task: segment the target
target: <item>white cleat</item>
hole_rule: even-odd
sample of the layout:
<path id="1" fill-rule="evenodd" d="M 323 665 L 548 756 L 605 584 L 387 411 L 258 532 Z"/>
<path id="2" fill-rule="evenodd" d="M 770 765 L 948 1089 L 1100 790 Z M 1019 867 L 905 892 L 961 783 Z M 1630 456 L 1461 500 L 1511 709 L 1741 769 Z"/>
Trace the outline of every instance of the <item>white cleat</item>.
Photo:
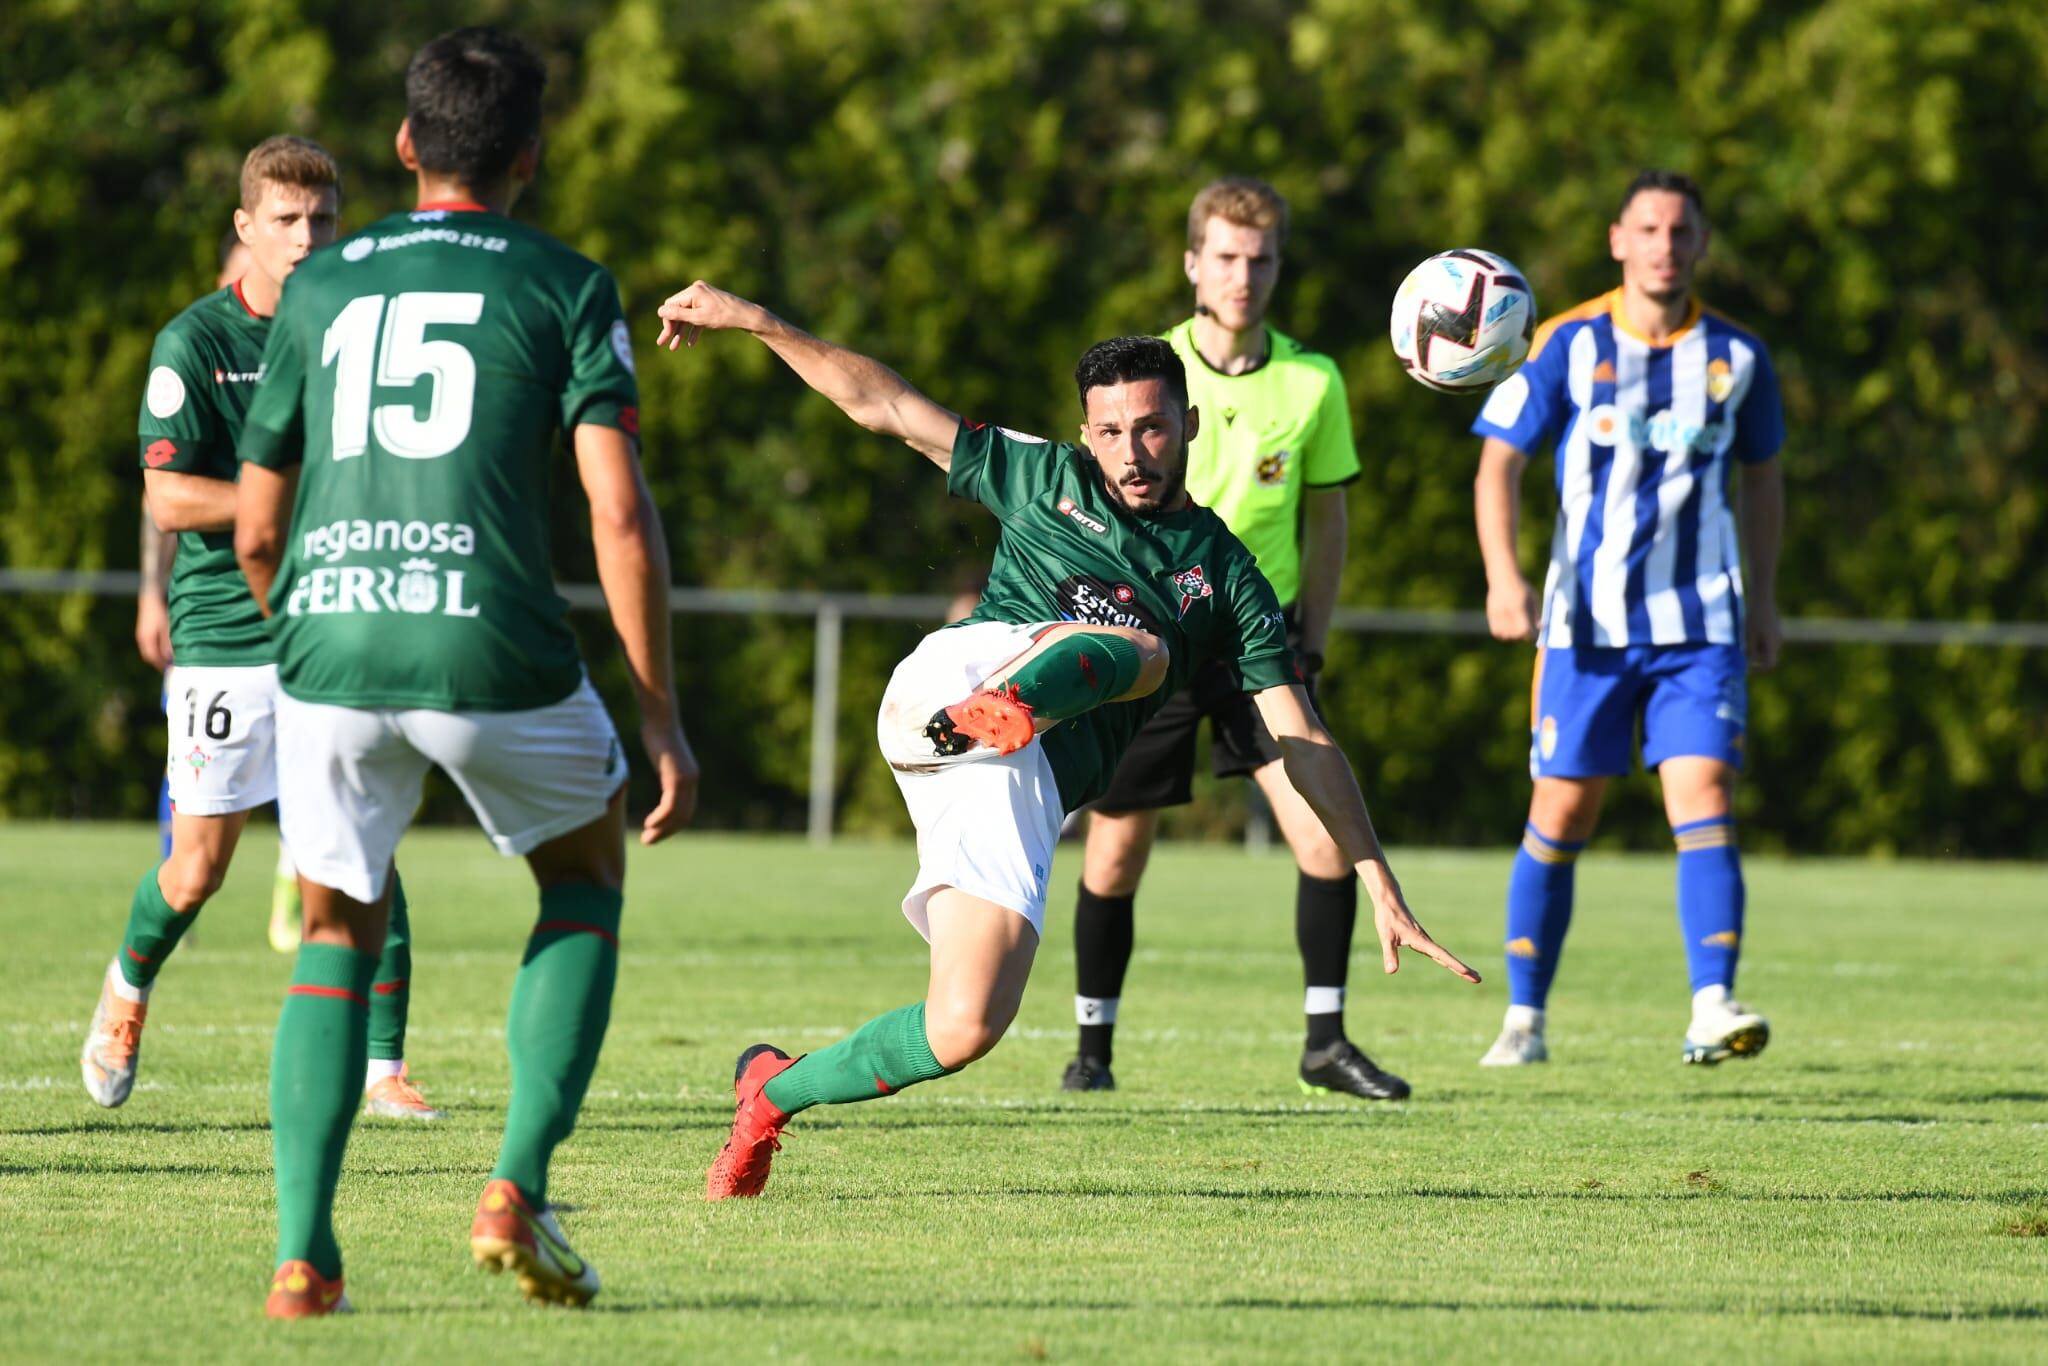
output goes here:
<path id="1" fill-rule="evenodd" d="M 1480 1061 L 1480 1065 L 1486 1067 L 1509 1067 L 1548 1062 L 1548 1055 L 1543 1033 L 1538 1029 L 1509 1026 L 1504 1029 Z"/>
<path id="2" fill-rule="evenodd" d="M 1763 1051 L 1770 1038 L 1769 1024 L 1765 1018 L 1737 1001 L 1725 1000 L 1718 1002 L 1697 1002 L 1682 1053 L 1682 1060 L 1689 1064 L 1714 1065 L 1730 1058 L 1751 1058 Z"/>
<path id="3" fill-rule="evenodd" d="M 81 1054 L 81 1069 L 85 1087 L 96 1103 L 107 1108 L 119 1107 L 130 1097 L 139 1064 L 140 1039 L 147 1012 L 147 1002 L 131 1002 L 115 992 L 110 979 L 103 979 L 101 994 L 90 1024 L 88 1036 Z M 109 975 L 118 971 L 118 967 L 110 966 Z"/>

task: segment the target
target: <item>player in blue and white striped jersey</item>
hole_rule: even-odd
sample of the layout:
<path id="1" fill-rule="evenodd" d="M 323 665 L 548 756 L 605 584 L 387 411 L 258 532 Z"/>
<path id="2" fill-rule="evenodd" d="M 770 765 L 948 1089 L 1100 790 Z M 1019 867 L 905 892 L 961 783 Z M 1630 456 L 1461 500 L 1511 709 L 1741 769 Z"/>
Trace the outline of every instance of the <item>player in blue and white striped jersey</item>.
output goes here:
<path id="1" fill-rule="evenodd" d="M 1572 911 L 1574 861 L 1595 828 L 1608 779 L 1629 773 L 1639 725 L 1644 765 L 1658 771 L 1678 853 L 1678 915 L 1690 966 L 1693 1006 L 1682 1057 L 1697 1064 L 1756 1054 L 1770 1037 L 1766 1020 L 1731 999 L 1745 904 L 1731 805 L 1743 751 L 1748 670 L 1773 667 L 1781 639 L 1774 587 L 1782 521 L 1782 407 L 1768 352 L 1752 333 L 1700 305 L 1690 287 L 1709 235 L 1698 189 L 1685 175 L 1648 170 L 1631 182 L 1608 236 L 1622 286 L 1545 323 L 1523 368 L 1493 392 L 1472 429 L 1485 439 L 1475 491 L 1478 536 L 1488 575 L 1488 623 L 1496 638 L 1538 641 L 1531 723 L 1532 806 L 1508 893 L 1506 946 L 1511 1002 L 1502 1034 L 1481 1062 L 1505 1066 L 1545 1060 L 1544 1009 Z M 1540 610 L 1515 558 L 1520 477 L 1532 453 L 1553 442 L 1560 507 Z"/>

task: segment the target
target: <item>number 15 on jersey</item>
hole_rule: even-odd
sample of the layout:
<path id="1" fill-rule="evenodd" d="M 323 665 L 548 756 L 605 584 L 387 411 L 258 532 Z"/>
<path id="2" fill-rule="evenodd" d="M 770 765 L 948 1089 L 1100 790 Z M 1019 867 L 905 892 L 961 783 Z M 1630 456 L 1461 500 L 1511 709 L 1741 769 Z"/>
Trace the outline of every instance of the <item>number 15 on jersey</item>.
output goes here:
<path id="1" fill-rule="evenodd" d="M 333 459 L 344 460 L 365 454 L 372 430 L 381 449 L 398 458 L 421 460 L 441 458 L 462 444 L 472 424 L 477 371 L 473 355 L 459 340 L 425 337 L 428 326 L 474 326 L 482 316 L 485 300 L 483 293 L 414 291 L 389 296 L 378 294 L 355 297 L 335 318 L 324 334 L 320 364 L 334 369 L 332 424 Z M 389 402 L 374 403 L 377 388 L 409 391 Z M 429 383 L 425 416 L 414 391 L 422 379 Z"/>

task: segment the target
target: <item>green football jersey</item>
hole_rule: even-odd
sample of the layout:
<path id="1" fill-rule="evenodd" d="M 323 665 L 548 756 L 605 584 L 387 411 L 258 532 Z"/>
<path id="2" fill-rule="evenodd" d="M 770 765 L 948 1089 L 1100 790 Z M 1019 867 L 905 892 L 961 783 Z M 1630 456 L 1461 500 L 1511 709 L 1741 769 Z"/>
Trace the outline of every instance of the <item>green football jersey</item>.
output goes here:
<path id="1" fill-rule="evenodd" d="M 354 707 L 494 712 L 531 709 L 559 702 L 577 686 L 583 669 L 551 571 L 548 505 L 556 434 L 584 423 L 639 430 L 633 356 L 614 281 L 604 269 L 537 230 L 470 205 L 429 205 L 390 217 L 305 259 L 289 277 L 239 454 L 272 470 L 301 466 L 289 542 L 270 600 L 282 687 L 296 699 Z"/>
<path id="2" fill-rule="evenodd" d="M 986 590 L 969 620 L 1020 624 L 1062 620 L 1133 627 L 1161 636 L 1171 653 L 1166 683 L 1146 697 L 1098 707 L 1046 731 L 1041 739 L 1067 810 L 1099 797 L 1135 734 L 1208 659 L 1222 659 L 1236 665 L 1247 693 L 1298 681 L 1281 608 L 1251 555 L 1216 514 L 1200 505 L 1151 518 L 1133 515 L 1110 493 L 1092 456 L 1082 449 L 976 423 L 963 423 L 953 448 L 948 487 L 957 496 L 980 502 L 999 518 L 1000 534 Z"/>
<path id="3" fill-rule="evenodd" d="M 156 334 L 138 427 L 140 457 L 143 467 L 233 481 L 238 474 L 236 448 L 255 389 L 270 322 L 248 310 L 237 285 L 229 285 L 194 302 Z M 261 666 L 273 661 L 271 635 L 234 555 L 232 528 L 219 532 L 181 532 L 168 593 L 171 639 L 176 663 L 190 666 Z"/>
<path id="4" fill-rule="evenodd" d="M 1193 318 L 1165 334 L 1186 367 L 1191 404 L 1201 413 L 1198 433 L 1190 447 L 1187 481 L 1191 496 L 1215 511 L 1254 555 L 1283 606 L 1293 604 L 1300 587 L 1299 516 L 1303 489 L 1344 485 L 1361 474 L 1343 380 L 1333 361 L 1269 327 L 1266 362 L 1250 372 L 1229 376 L 1212 369 L 1195 346 Z"/>

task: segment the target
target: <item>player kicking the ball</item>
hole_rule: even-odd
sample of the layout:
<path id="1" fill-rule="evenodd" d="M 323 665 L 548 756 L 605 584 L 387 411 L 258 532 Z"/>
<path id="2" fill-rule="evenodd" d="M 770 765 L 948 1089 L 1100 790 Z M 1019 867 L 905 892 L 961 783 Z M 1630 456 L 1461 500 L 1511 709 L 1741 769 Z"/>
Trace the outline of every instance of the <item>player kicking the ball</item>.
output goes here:
<path id="1" fill-rule="evenodd" d="M 1657 770 L 1677 850 L 1677 909 L 1694 995 L 1681 1058 L 1702 1065 L 1758 1054 L 1770 1038 L 1766 1019 L 1732 999 L 1745 899 L 1732 808 L 1746 722 L 1746 668 L 1773 668 L 1781 640 L 1774 588 L 1782 521 L 1782 415 L 1775 375 L 1760 340 L 1694 300 L 1690 284 L 1709 235 L 1697 187 L 1683 175 L 1650 170 L 1629 185 L 1608 237 L 1622 287 L 1543 324 L 1527 364 L 1493 391 L 1472 429 L 1484 439 L 1475 493 L 1478 537 L 1488 576 L 1488 622 L 1496 638 L 1538 641 L 1531 725 L 1532 804 L 1508 890 L 1506 941 L 1510 1004 L 1501 1034 L 1481 1064 L 1507 1067 L 1546 1061 L 1545 1006 L 1572 913 L 1575 860 L 1593 833 L 1609 779 L 1628 773 L 1639 724 L 1644 765 Z M 1540 619 L 1515 554 L 1519 480 L 1532 452 L 1554 441 L 1560 506 Z M 1726 499 L 1730 475 L 1740 468 L 1739 515 Z M 1747 598 L 1738 547 L 1749 554 Z"/>
<path id="2" fill-rule="evenodd" d="M 277 1026 L 271 1085 L 279 1228 L 278 1267 L 266 1311 L 276 1318 L 327 1314 L 342 1304 L 342 1259 L 331 1214 L 351 1119 L 350 1077 L 362 1069 L 377 956 L 385 935 L 392 858 L 432 764 L 451 775 L 500 852 L 527 857 L 541 903 L 515 983 L 506 1031 L 512 1083 L 504 1140 L 470 1229 L 477 1263 L 514 1272 L 529 1299 L 581 1305 L 598 1291 L 598 1273 L 569 1247 L 547 1204 L 550 1154 L 572 1130 L 605 1034 L 616 971 L 624 873 L 624 752 L 582 666 L 550 569 L 548 505 L 556 432 L 567 433 L 591 511 L 597 566 L 642 714 L 642 737 L 663 794 L 640 834 L 650 844 L 685 824 L 695 804 L 696 766 L 677 719 L 670 652 L 667 545 L 639 471 L 634 363 L 613 280 L 602 267 L 505 215 L 537 168 L 544 68 L 526 47 L 489 29 L 465 29 L 429 42 L 410 62 L 397 154 L 418 179 L 419 208 L 389 217 L 302 264 L 282 302 L 245 432 L 235 551 L 277 629 L 282 820 L 305 885 L 305 936 Z"/>
<path id="3" fill-rule="evenodd" d="M 336 237 L 339 170 L 327 151 L 301 138 L 279 136 L 254 147 L 244 161 L 235 226 L 249 258 L 246 272 L 177 315 L 156 337 L 138 430 L 150 519 L 180 539 L 167 595 L 172 665 L 165 678 L 172 847 L 162 862 L 143 876 L 133 896 L 126 931 L 105 976 L 80 1060 L 86 1089 L 104 1107 L 122 1106 L 134 1088 L 150 994 L 164 964 L 223 881 L 251 810 L 276 799 L 275 714 L 278 672 L 271 637 L 234 558 L 236 451 L 282 289 L 303 258 Z M 371 988 L 370 1041 L 362 1082 L 367 1113 L 398 1118 L 441 1119 L 411 1082 L 403 1063 L 411 968 L 407 903 L 395 877 L 391 925 Z"/>
<path id="4" fill-rule="evenodd" d="M 839 1043 L 797 1059 L 761 1043 L 739 1057 L 733 1133 L 707 1173 L 707 1199 L 758 1195 L 787 1121 L 809 1106 L 867 1100 L 962 1069 L 991 1050 L 1016 1016 L 1040 937 L 1050 868 L 1064 813 L 1101 794 L 1134 735 L 1201 667 L 1218 659 L 1233 665 L 1284 755 L 1287 773 L 1338 843 L 1372 900 L 1386 971 L 1395 971 L 1401 946 L 1420 951 L 1471 982 L 1478 975 L 1433 942 L 1412 916 L 1385 860 L 1349 765 L 1316 718 L 1295 672 L 1282 611 L 1250 555 L 1214 514 L 1190 501 L 1184 486 L 1188 442 L 1198 429 L 1181 360 L 1161 338 L 1120 338 L 1092 346 L 1077 365 L 1085 450 L 959 419 L 877 362 L 816 339 L 751 303 L 699 281 L 663 303 L 661 341 L 671 348 L 705 328 L 749 331 L 863 428 L 901 439 L 946 472 L 952 493 L 983 503 L 1001 520 L 1000 541 L 980 607 L 963 622 L 931 634 L 896 670 L 881 702 L 877 736 L 918 832 L 919 869 L 901 909 L 931 947 L 927 998 L 872 1019 Z"/>

